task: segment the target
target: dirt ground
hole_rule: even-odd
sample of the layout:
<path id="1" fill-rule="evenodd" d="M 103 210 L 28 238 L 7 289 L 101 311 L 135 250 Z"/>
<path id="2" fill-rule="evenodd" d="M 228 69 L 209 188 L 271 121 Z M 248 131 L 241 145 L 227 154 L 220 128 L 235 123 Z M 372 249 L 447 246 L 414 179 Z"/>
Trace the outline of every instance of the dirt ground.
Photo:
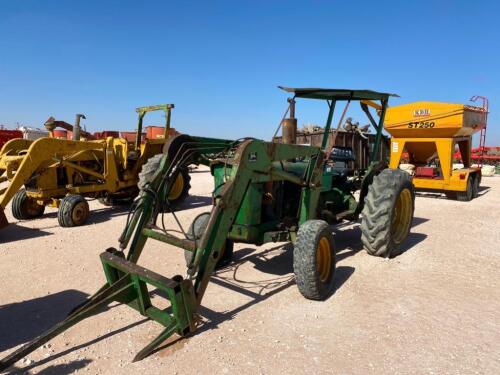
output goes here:
<path id="1" fill-rule="evenodd" d="M 336 293 L 324 302 L 308 301 L 301 296 L 294 283 L 290 247 L 275 244 L 257 248 L 246 245 L 236 245 L 235 263 L 214 275 L 206 293 L 201 311 L 204 321 L 195 335 L 165 344 L 161 350 L 141 362 L 131 363 L 133 356 L 161 332 L 161 325 L 145 319 L 127 306 L 113 304 L 109 310 L 82 322 L 17 363 L 11 370 L 21 373 L 63 374 L 70 373 L 111 374 L 300 374 L 304 373 L 333 374 L 500 374 L 500 177 L 483 178 L 481 196 L 471 202 L 465 203 L 421 195 L 417 197 L 413 229 L 402 254 L 389 260 L 368 256 L 361 247 L 359 224 L 342 225 L 334 229 L 337 249 Z M 114 246 L 126 220 L 126 209 L 121 207 L 109 209 L 92 200 L 90 225 L 69 229 L 59 229 L 55 210 L 51 210 L 40 220 L 17 223 L 7 211 L 11 225 L 0 233 L 0 353 L 2 357 L 62 319 L 71 308 L 98 289 L 105 281 L 98 255 L 107 247 Z M 168 276 L 185 273 L 183 253 L 179 250 L 150 240 L 139 264 Z M 180 214 L 182 223 L 187 226 L 196 214 L 210 209 L 211 176 L 205 169 L 193 173 L 192 196 Z M 159 296 L 153 301 L 162 306 Z"/>

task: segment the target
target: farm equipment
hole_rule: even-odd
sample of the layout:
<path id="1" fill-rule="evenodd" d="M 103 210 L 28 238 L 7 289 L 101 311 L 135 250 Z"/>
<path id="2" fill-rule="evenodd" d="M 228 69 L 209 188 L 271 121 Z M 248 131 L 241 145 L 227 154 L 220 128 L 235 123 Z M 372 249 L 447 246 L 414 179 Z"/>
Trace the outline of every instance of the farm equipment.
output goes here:
<path id="1" fill-rule="evenodd" d="M 19 138 L 23 138 L 23 133 L 19 130 L 12 130 L 6 129 L 2 126 L 0 126 L 0 149 L 2 148 L 4 144 L 8 142 L 9 140 Z"/>
<path id="2" fill-rule="evenodd" d="M 204 294 L 214 270 L 230 262 L 235 241 L 259 245 L 268 242 L 290 241 L 294 243 L 293 266 L 298 289 L 307 299 L 322 300 L 334 293 L 335 253 L 333 234 L 329 225 L 345 220 L 356 221 L 362 213 L 362 240 L 369 254 L 387 257 L 394 253 L 408 236 L 413 216 L 414 192 L 409 176 L 404 171 L 387 169 L 386 163 L 373 157 L 369 168 L 350 175 L 344 166 L 355 156 L 348 150 L 339 151 L 327 143 L 336 104 L 340 102 L 359 102 L 376 130 L 377 138 L 371 155 L 377 155 L 382 135 L 384 117 L 390 95 L 366 90 L 302 89 L 282 88 L 293 95 L 289 100 L 288 117 L 282 120 L 283 143 L 277 143 L 248 138 L 233 141 L 184 135 L 175 136 L 166 146 L 159 167 L 154 175 L 143 176 L 139 184 L 141 192 L 134 204 L 128 221 L 119 239 L 119 249 L 109 248 L 100 255 L 107 283 L 85 303 L 74 309 L 65 320 L 0 361 L 0 368 L 6 368 L 44 343 L 85 318 L 95 314 L 113 301 L 124 303 L 165 327 L 161 334 L 135 356 L 134 361 L 142 359 L 154 351 L 162 342 L 175 333 L 181 336 L 194 332 L 200 320 L 198 313 Z M 196 216 L 188 230 L 179 226 L 183 237 L 173 235 L 164 225 L 164 207 L 178 171 L 193 163 L 209 166 L 215 180 L 212 211 Z M 328 111 L 322 147 L 296 145 L 295 100 L 299 98 L 324 100 Z M 164 277 L 137 264 L 146 243 L 151 238 L 184 250 L 187 266 L 186 276 Z M 159 289 L 171 304 L 171 308 L 162 310 L 152 305 L 148 285 Z M 375 108 L 381 114 L 378 123 L 374 120 L 369 107 Z M 354 191 L 359 191 L 359 202 L 354 199 Z"/>
<path id="3" fill-rule="evenodd" d="M 139 122 L 135 142 L 129 142 L 125 139 L 109 137 L 104 139 L 82 141 L 80 137 L 93 139 L 92 135 L 82 130 L 80 126 L 80 119 L 85 117 L 78 113 L 75 126 L 50 118 L 44 125 L 49 131 L 50 136 L 35 140 L 15 139 L 6 143 L 0 152 L 0 182 L 8 182 L 8 186 L 0 190 L 0 228 L 8 224 L 4 211 L 8 203 L 12 200 L 12 214 L 18 220 L 28 220 L 42 216 L 47 205 L 58 207 L 58 221 L 61 227 L 79 226 L 85 223 L 89 215 L 89 206 L 85 198 L 96 198 L 103 204 L 108 206 L 135 198 L 139 192 L 138 183 L 140 174 L 152 174 L 158 166 L 164 146 L 169 137 L 141 141 L 143 119 L 146 113 L 153 111 L 164 111 L 166 115 L 166 136 L 170 127 L 172 104 L 137 108 Z M 176 182 L 172 187 L 168 197 L 170 206 L 175 206 L 184 200 L 188 193 L 190 179 L 187 168 L 181 168 L 176 175 Z M 53 136 L 58 126 L 72 133 L 73 140 L 59 139 Z"/>
<path id="4" fill-rule="evenodd" d="M 408 157 L 407 161 L 414 168 L 413 175 L 413 184 L 417 190 L 436 192 L 444 192 L 448 198 L 455 198 L 461 201 L 469 201 L 477 196 L 481 177 L 481 167 L 472 167 L 471 157 L 472 134 L 481 130 L 480 149 L 483 149 L 488 110 L 486 98 L 476 97 L 484 100 L 482 107 L 466 105 L 435 102 L 416 102 L 389 108 L 386 115 L 385 128 L 392 136 L 391 145 L 390 168 L 398 168 L 404 155 Z M 453 156 L 456 144 L 459 148 L 464 168 L 453 170 Z"/>

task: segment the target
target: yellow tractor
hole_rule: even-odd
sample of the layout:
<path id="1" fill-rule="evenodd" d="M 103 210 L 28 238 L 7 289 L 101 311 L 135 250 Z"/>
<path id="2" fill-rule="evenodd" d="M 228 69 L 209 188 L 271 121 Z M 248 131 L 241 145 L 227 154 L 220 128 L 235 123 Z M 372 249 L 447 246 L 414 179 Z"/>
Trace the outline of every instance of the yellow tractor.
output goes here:
<path id="1" fill-rule="evenodd" d="M 417 190 L 433 192 L 442 192 L 449 198 L 465 201 L 469 201 L 477 196 L 479 186 L 481 179 L 481 168 L 471 166 L 471 154 L 472 136 L 475 132 L 481 131 L 481 141 L 486 127 L 488 108 L 484 102 L 482 107 L 459 104 L 422 101 L 388 108 L 385 119 L 385 128 L 391 135 L 390 168 L 404 168 L 413 175 L 413 184 Z M 453 169 L 453 157 L 456 145 L 460 151 L 464 167 Z"/>
<path id="2" fill-rule="evenodd" d="M 49 131 L 49 137 L 34 140 L 16 139 L 7 142 L 0 151 L 0 229 L 8 224 L 4 211 L 8 203 L 12 200 L 12 215 L 19 220 L 28 220 L 42 216 L 47 205 L 58 208 L 58 221 L 60 226 L 65 227 L 79 226 L 85 223 L 89 215 L 89 207 L 86 198 L 93 198 L 108 206 L 121 202 L 133 200 L 139 191 L 138 183 L 140 176 L 146 177 L 155 173 L 159 166 L 163 149 L 168 140 L 173 104 L 136 108 L 139 118 L 135 142 L 130 142 L 126 139 L 110 137 L 105 139 L 91 140 L 91 135 L 80 129 L 80 119 L 85 117 L 78 114 L 74 126 L 62 121 L 57 121 L 51 117 L 44 125 Z M 164 110 L 166 117 L 165 136 L 155 139 L 143 139 L 143 119 L 146 112 Z M 190 177 L 187 168 L 176 171 L 177 177 L 168 195 L 165 208 L 173 207 L 182 202 L 188 195 Z M 58 126 L 72 132 L 72 140 L 54 138 L 54 131 Z"/>

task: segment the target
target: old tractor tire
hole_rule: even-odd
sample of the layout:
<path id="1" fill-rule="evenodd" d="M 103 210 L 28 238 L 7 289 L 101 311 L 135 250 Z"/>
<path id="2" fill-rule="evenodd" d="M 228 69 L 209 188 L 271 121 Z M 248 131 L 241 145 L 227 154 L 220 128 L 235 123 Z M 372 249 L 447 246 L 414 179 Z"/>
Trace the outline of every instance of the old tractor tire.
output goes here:
<path id="1" fill-rule="evenodd" d="M 384 169 L 379 175 L 375 176 L 366 196 L 362 213 L 361 231 L 362 233 L 361 240 L 368 254 L 383 257 L 390 257 L 393 253 L 406 239 L 409 233 L 413 219 L 415 196 L 414 188 L 409 176 L 406 172 L 395 169 Z"/>
<path id="2" fill-rule="evenodd" d="M 170 207 L 175 208 L 183 202 L 188 197 L 190 188 L 191 188 L 190 181 L 191 178 L 187 167 L 182 167 L 177 173 L 174 184 L 172 186 L 167 198 Z M 157 154 L 149 159 L 143 166 L 141 171 L 139 174 L 139 179 L 138 186 L 141 190 L 145 188 L 147 184 L 151 182 L 153 179 L 160 166 L 163 154 Z"/>
<path id="3" fill-rule="evenodd" d="M 40 205 L 32 198 L 27 195 L 26 190 L 22 189 L 17 192 L 14 196 L 12 202 L 12 213 L 14 217 L 18 220 L 28 220 L 40 217 L 43 215 L 45 209 L 45 205 Z"/>
<path id="4" fill-rule="evenodd" d="M 472 197 L 473 199 L 478 197 L 480 182 L 480 176 L 477 174 L 475 174 L 473 180 Z"/>
<path id="5" fill-rule="evenodd" d="M 206 212 L 199 215 L 195 217 L 188 230 L 187 235 L 188 239 L 193 240 L 198 244 L 202 236 L 206 230 L 210 216 L 210 212 Z M 234 248 L 234 244 L 232 240 L 227 239 L 221 255 L 216 265 L 215 269 L 219 269 L 231 264 Z M 192 260 L 193 252 L 185 250 L 184 255 L 187 266 L 189 266 Z"/>
<path id="6" fill-rule="evenodd" d="M 88 203 L 83 196 L 75 194 L 69 194 L 61 200 L 58 212 L 58 222 L 61 227 L 71 227 L 80 226 L 84 224 L 87 220 L 89 216 L 89 207 Z"/>
<path id="7" fill-rule="evenodd" d="M 470 174 L 467 181 L 466 191 L 458 191 L 457 194 L 457 199 L 458 201 L 462 201 L 464 202 L 472 200 L 474 196 L 474 191 L 473 193 L 474 187 L 474 178 Z"/>
<path id="8" fill-rule="evenodd" d="M 101 197 L 97 199 L 99 203 L 107 207 L 111 207 L 128 205 L 129 204 L 133 201 L 134 197 L 122 198 L 118 198 L 107 196 L 103 197 Z"/>
<path id="9" fill-rule="evenodd" d="M 296 281 L 299 291 L 305 298 L 315 300 L 324 300 L 334 292 L 335 282 L 335 257 L 334 240 L 332 232 L 327 222 L 320 220 L 309 220 L 300 226 L 298 231 L 293 253 L 293 267 Z"/>

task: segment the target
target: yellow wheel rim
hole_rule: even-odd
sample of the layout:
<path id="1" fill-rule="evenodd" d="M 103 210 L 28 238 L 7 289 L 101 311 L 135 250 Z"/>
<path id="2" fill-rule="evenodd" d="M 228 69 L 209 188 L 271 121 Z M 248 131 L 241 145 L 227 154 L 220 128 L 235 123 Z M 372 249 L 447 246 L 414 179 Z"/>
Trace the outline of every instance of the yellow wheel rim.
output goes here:
<path id="1" fill-rule="evenodd" d="M 183 191 L 184 187 L 184 183 L 183 174 L 179 173 L 173 185 L 172 186 L 168 195 L 168 200 L 170 201 L 174 201 L 180 197 Z"/>
<path id="2" fill-rule="evenodd" d="M 325 282 L 329 279 L 331 272 L 332 261 L 330 243 L 326 237 L 322 237 L 320 240 L 316 250 L 316 265 L 319 276 L 321 282 Z"/>
<path id="3" fill-rule="evenodd" d="M 88 214 L 88 207 L 86 203 L 87 202 L 78 202 L 73 209 L 72 214 L 72 219 L 75 224 L 78 225 L 82 224 L 85 220 Z"/>
<path id="4" fill-rule="evenodd" d="M 392 221 L 393 238 L 395 243 L 399 244 L 404 241 L 408 234 L 411 223 L 412 215 L 413 202 L 411 193 L 409 189 L 405 188 L 401 192 L 397 199 Z"/>

